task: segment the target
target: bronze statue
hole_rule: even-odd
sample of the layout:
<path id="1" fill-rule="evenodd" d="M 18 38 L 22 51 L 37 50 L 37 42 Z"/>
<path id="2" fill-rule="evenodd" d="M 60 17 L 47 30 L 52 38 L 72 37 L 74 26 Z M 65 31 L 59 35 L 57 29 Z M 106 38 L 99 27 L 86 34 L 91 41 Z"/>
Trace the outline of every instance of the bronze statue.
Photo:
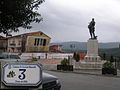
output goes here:
<path id="1" fill-rule="evenodd" d="M 95 35 L 95 22 L 93 17 L 92 20 L 89 24 L 88 27 L 91 38 L 92 39 L 96 39 L 98 37 L 96 36 Z"/>

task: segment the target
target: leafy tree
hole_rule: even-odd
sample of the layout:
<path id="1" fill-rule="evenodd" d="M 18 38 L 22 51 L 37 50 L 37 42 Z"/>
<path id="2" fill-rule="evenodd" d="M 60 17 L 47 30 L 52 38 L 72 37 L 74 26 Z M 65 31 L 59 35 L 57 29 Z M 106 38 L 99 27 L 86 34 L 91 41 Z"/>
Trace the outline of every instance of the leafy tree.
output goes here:
<path id="1" fill-rule="evenodd" d="M 103 53 L 103 60 L 106 60 L 106 53 Z"/>
<path id="2" fill-rule="evenodd" d="M 76 56 L 76 52 L 74 52 L 73 57 L 74 60 Z"/>
<path id="3" fill-rule="evenodd" d="M 80 58 L 80 57 L 79 53 L 75 52 L 74 51 L 73 58 L 77 61 L 75 62 L 79 62 Z"/>
<path id="4" fill-rule="evenodd" d="M 114 62 L 114 59 L 112 55 L 110 57 L 110 62 Z"/>
<path id="5" fill-rule="evenodd" d="M 32 26 L 30 25 L 32 22 L 39 23 L 42 19 L 41 15 L 37 12 L 38 9 L 40 4 L 44 2 L 44 0 L 0 0 L 0 33 L 3 33 L 7 35 L 10 32 L 16 32 L 20 30 L 18 28 L 20 27 L 28 29 L 32 28 Z"/>

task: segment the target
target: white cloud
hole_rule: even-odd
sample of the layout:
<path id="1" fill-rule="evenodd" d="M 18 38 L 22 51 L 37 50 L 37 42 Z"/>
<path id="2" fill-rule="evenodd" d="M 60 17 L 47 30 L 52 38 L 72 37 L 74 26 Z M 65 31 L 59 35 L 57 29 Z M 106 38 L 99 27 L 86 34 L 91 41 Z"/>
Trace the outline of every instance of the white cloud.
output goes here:
<path id="1" fill-rule="evenodd" d="M 119 13 L 120 7 L 120 1 L 118 0 L 46 0 L 40 7 L 39 11 L 41 14 L 44 20 L 44 21 L 39 24 L 33 24 L 33 29 L 31 30 L 39 30 L 44 32 L 49 35 L 52 39 L 52 42 L 57 41 L 68 41 L 72 40 L 77 41 L 81 41 L 86 42 L 89 37 L 89 34 L 87 26 L 91 19 L 92 18 L 94 17 L 96 22 L 96 35 L 98 35 L 98 38 L 100 42 L 105 42 L 120 41 L 120 35 L 119 37 L 120 29 L 120 24 L 119 26 L 120 20 L 120 11 Z M 117 40 L 114 39 L 118 38 L 117 39 Z"/>

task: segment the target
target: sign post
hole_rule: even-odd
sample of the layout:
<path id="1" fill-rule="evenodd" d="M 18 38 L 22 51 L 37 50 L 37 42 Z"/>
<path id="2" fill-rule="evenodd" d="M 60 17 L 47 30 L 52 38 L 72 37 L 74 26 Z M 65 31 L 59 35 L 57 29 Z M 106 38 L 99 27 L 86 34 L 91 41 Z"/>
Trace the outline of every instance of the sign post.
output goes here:
<path id="1" fill-rule="evenodd" d="M 42 82 L 42 69 L 40 64 L 13 64 L 9 63 L 11 64 L 6 64 L 3 66 L 2 73 L 2 82 L 7 86 L 37 86 L 41 84 Z"/>

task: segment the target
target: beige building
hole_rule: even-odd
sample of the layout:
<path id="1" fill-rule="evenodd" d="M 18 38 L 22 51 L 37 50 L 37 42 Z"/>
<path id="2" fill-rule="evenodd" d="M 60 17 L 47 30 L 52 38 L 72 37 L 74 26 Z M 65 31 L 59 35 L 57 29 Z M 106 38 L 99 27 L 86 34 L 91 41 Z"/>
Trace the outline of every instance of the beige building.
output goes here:
<path id="1" fill-rule="evenodd" d="M 5 37 L 1 36 L 0 37 L 0 52 L 6 52 L 7 50 L 7 39 Z"/>
<path id="2" fill-rule="evenodd" d="M 35 32 L 27 33 L 23 34 L 14 36 L 8 38 L 8 46 L 7 50 L 8 52 L 12 52 L 13 54 L 13 52 L 17 53 L 26 52 L 48 52 L 49 50 L 49 45 L 51 38 L 42 32 L 38 31 L 39 32 Z"/>

